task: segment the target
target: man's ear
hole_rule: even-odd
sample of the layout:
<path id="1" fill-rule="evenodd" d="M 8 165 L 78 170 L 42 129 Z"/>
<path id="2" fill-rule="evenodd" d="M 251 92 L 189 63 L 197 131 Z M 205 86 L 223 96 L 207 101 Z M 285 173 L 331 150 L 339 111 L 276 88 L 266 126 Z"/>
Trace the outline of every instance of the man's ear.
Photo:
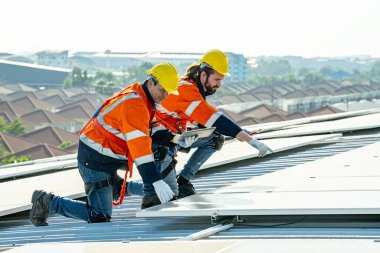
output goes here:
<path id="1" fill-rule="evenodd" d="M 204 83 L 206 81 L 207 77 L 207 75 L 205 71 L 201 71 L 200 78 L 201 82 Z"/>
<path id="2" fill-rule="evenodd" d="M 152 79 L 149 79 L 147 83 L 147 86 L 150 87 L 154 86 L 155 84 Z"/>

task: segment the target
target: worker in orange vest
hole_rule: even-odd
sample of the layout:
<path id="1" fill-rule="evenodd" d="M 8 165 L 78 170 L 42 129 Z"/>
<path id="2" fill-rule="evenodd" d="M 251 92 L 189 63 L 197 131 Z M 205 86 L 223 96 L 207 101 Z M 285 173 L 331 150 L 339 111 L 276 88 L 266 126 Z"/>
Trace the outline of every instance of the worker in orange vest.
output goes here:
<path id="1" fill-rule="evenodd" d="M 176 166 L 170 160 L 174 161 L 170 155 L 166 156 L 161 165 L 167 169 L 161 169 L 170 179 L 165 180 L 179 199 L 196 193 L 191 181 L 201 166 L 210 158 L 213 153 L 222 148 L 224 141 L 224 135 L 236 138 L 247 143 L 258 150 L 258 156 L 261 157 L 273 151 L 263 143 L 252 137 L 253 133 L 245 130 L 223 115 L 206 101 L 206 96 L 214 94 L 221 86 L 225 76 L 229 75 L 228 66 L 228 59 L 225 53 L 219 50 L 214 50 L 207 51 L 200 60 L 189 67 L 178 85 L 178 94 L 171 94 L 158 105 L 155 117 L 156 124 L 156 128 L 164 128 L 169 129 L 176 134 L 172 142 L 177 143 L 181 138 L 180 134 L 184 132 L 189 123 L 196 123 L 201 127 L 216 127 L 216 131 L 210 136 L 205 138 L 201 138 L 190 145 L 191 148 L 197 148 L 187 162 L 177 178 L 176 182 L 169 182 L 175 180 L 175 170 L 172 169 Z M 157 198 L 155 203 L 146 203 L 146 207 L 153 206 L 159 204 Z M 175 153 L 176 149 L 171 152 Z"/>
<path id="2" fill-rule="evenodd" d="M 137 83 L 126 88 L 112 97 L 107 99 L 81 131 L 78 152 L 78 168 L 85 185 L 85 191 L 87 195 L 87 203 L 73 200 L 39 190 L 34 191 L 31 201 L 33 205 L 30 214 L 30 221 L 37 226 L 46 226 L 49 213 L 58 213 L 65 216 L 84 220 L 93 223 L 110 221 L 112 214 L 112 194 L 116 170 L 127 167 L 131 174 L 134 161 L 145 185 L 150 187 L 161 203 L 165 203 L 171 200 L 175 195 L 170 188 L 162 179 L 160 172 L 157 168 L 152 151 L 152 140 L 150 134 L 151 123 L 156 109 L 156 105 L 168 96 L 168 93 L 175 93 L 177 89 L 179 78 L 177 70 L 172 64 L 164 62 L 156 65 L 152 69 L 147 71 L 148 76 L 143 84 Z M 174 138 L 173 134 L 166 134 Z"/>

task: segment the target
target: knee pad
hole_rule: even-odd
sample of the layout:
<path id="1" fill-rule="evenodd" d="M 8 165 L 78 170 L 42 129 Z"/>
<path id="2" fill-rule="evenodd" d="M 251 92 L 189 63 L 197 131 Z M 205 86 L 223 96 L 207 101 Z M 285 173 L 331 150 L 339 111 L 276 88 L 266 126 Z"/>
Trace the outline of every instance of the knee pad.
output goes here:
<path id="1" fill-rule="evenodd" d="M 111 217 L 107 214 L 105 214 L 98 212 L 91 207 L 88 210 L 88 223 L 96 223 L 105 222 L 109 222 L 111 221 Z"/>
<path id="2" fill-rule="evenodd" d="M 219 135 L 217 135 L 213 138 L 214 146 L 214 150 L 218 151 L 221 150 L 224 144 L 225 138 L 223 135 L 217 134 Z"/>
<path id="3" fill-rule="evenodd" d="M 167 168 L 164 169 L 161 173 L 162 178 L 166 178 L 171 171 L 174 170 L 175 170 L 176 165 L 178 162 L 174 157 L 173 159 L 170 164 L 169 164 Z"/>

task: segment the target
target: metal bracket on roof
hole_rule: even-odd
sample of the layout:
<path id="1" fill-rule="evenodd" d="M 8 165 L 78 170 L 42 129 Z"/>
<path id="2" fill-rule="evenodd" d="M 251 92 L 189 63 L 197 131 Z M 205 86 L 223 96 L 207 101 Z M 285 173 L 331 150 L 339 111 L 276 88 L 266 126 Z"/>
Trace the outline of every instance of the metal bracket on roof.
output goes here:
<path id="1" fill-rule="evenodd" d="M 210 218 L 211 224 L 216 224 L 218 220 L 218 216 L 215 212 L 213 215 L 212 214 Z"/>
<path id="2" fill-rule="evenodd" d="M 211 222 L 211 224 L 218 224 L 223 223 L 227 220 L 232 220 L 232 216 L 219 216 L 217 212 L 216 212 L 212 214 L 210 218 Z"/>
<path id="3" fill-rule="evenodd" d="M 210 218 L 211 222 L 211 224 L 215 225 L 216 224 L 221 224 L 234 223 L 234 219 L 236 222 L 237 223 L 241 223 L 245 221 L 241 219 L 240 216 L 218 216 L 217 214 L 213 214 Z"/>
<path id="4" fill-rule="evenodd" d="M 236 215 L 236 223 L 242 223 L 245 221 L 241 218 L 242 217 L 238 215 L 237 217 Z"/>

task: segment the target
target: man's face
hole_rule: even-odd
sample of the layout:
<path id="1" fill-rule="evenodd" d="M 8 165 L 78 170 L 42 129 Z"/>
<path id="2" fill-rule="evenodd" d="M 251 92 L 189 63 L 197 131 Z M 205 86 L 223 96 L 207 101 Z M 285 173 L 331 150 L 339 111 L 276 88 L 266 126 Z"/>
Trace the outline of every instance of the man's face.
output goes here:
<path id="1" fill-rule="evenodd" d="M 168 96 L 168 93 L 159 83 L 155 84 L 152 82 L 150 90 L 149 90 L 152 97 L 154 101 L 154 102 L 158 104 Z"/>
<path id="2" fill-rule="evenodd" d="M 218 88 L 220 88 L 222 84 L 223 79 L 224 81 L 224 76 L 215 71 L 214 73 L 209 76 L 207 83 L 204 84 L 204 85 L 206 89 L 209 93 L 210 94 L 214 94 Z M 203 73 L 205 74 L 204 71 Z M 206 82 L 206 77 L 205 80 Z"/>

